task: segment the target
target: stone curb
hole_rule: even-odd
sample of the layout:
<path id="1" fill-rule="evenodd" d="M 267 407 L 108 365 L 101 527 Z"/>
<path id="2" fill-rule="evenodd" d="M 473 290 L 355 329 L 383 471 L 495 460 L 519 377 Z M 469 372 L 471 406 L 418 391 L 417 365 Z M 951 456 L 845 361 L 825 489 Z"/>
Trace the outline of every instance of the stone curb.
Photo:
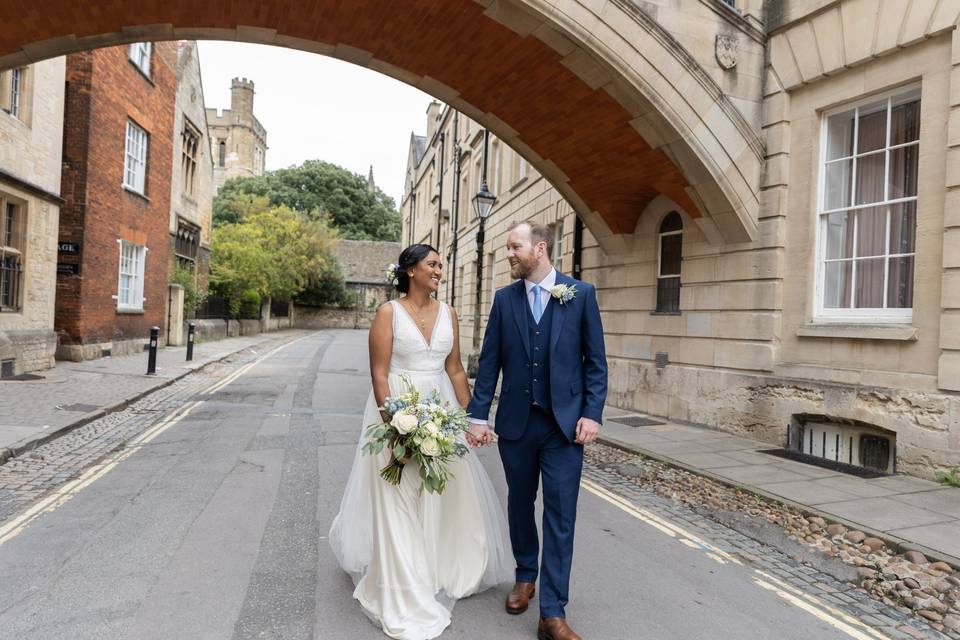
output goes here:
<path id="1" fill-rule="evenodd" d="M 601 435 L 596 439 L 599 443 L 629 452 L 639 454 L 679 469 L 707 478 L 725 486 L 742 489 L 772 502 L 778 502 L 791 508 L 806 516 L 819 516 L 829 523 L 841 524 L 849 530 L 858 530 L 863 532 L 869 537 L 874 537 L 883 541 L 898 554 L 910 551 L 919 551 L 931 562 L 941 561 L 950 565 L 955 569 L 960 570 L 960 558 L 925 546 L 906 539 L 873 529 L 819 510 L 814 507 L 796 502 L 747 484 L 735 482 L 706 470 L 698 468 L 653 451 L 606 436 Z M 616 421 L 610 417 L 610 421 Z"/>
<path id="2" fill-rule="evenodd" d="M 198 366 L 184 371 L 170 378 L 166 378 L 154 385 L 132 396 L 85 414 L 73 422 L 15 448 L 0 448 L 0 466 L 10 460 L 71 432 L 87 424 L 111 414 L 125 409 L 137 401 L 194 373 L 204 370 L 209 366 L 223 361 L 241 351 L 262 344 L 258 342 L 240 347 Z M 271 338 L 262 342 L 271 342 Z"/>

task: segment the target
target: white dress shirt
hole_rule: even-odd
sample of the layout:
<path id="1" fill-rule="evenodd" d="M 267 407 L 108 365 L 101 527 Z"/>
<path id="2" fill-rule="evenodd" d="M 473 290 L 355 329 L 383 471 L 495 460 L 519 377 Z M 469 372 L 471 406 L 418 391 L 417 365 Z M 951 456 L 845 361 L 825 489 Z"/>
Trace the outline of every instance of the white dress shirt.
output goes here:
<path id="1" fill-rule="evenodd" d="M 536 315 L 534 311 L 534 288 L 539 286 L 542 290 L 540 295 L 542 308 L 541 309 L 541 314 L 546 311 L 547 305 L 551 298 L 551 289 L 555 286 L 557 273 L 555 268 L 551 267 L 547 275 L 538 283 L 533 282 L 525 279 L 524 284 L 527 292 L 528 304 L 533 314 Z"/>
<path id="2" fill-rule="evenodd" d="M 539 282 L 533 282 L 524 278 L 524 284 L 527 294 L 528 305 L 531 311 L 535 316 L 534 309 L 534 288 L 539 286 L 542 290 L 540 295 L 542 308 L 541 313 L 545 312 L 551 298 L 550 290 L 555 286 L 557 274 L 555 267 L 551 267 L 547 275 Z M 468 417 L 468 422 L 479 425 L 487 425 L 488 421 Z"/>

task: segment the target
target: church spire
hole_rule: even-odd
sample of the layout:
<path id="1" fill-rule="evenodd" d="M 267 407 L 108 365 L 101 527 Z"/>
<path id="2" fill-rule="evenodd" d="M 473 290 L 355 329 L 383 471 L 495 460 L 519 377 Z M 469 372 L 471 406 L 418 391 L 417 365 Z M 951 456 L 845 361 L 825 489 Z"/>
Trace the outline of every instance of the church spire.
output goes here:
<path id="1" fill-rule="evenodd" d="M 369 192 L 373 193 L 376 187 L 374 179 L 373 171 L 373 167 L 374 166 L 370 165 L 367 182 L 367 188 Z"/>

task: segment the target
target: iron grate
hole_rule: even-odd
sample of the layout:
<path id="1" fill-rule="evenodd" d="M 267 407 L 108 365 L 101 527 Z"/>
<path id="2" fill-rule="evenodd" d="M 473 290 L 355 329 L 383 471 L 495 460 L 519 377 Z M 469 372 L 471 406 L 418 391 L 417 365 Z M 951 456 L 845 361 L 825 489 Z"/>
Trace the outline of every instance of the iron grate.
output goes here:
<path id="1" fill-rule="evenodd" d="M 758 452 L 806 464 L 868 479 L 884 477 L 890 475 L 884 471 L 858 466 L 786 449 L 759 450 Z"/>
<path id="2" fill-rule="evenodd" d="M 627 416 L 623 417 L 611 418 L 610 421 L 627 426 L 634 427 L 639 427 L 661 425 L 666 423 L 642 416 Z"/>

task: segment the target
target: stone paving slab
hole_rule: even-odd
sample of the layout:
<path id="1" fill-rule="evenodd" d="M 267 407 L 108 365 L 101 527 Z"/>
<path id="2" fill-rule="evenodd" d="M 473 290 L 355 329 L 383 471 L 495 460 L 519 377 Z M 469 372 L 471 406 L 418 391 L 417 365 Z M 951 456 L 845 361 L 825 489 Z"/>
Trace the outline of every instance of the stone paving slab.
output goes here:
<path id="1" fill-rule="evenodd" d="M 147 353 L 108 357 L 84 362 L 57 362 L 56 367 L 39 373 L 44 379 L 32 381 L 0 381 L 0 460 L 5 450 L 19 453 L 79 425 L 87 423 L 115 410 L 144 395 L 165 386 L 211 363 L 222 360 L 237 352 L 288 335 L 297 335 L 298 331 L 281 331 L 200 343 L 194 346 L 194 360 L 186 362 L 186 347 L 168 347 L 158 351 L 156 375 L 146 375 Z"/>
<path id="2" fill-rule="evenodd" d="M 668 422 L 648 427 L 632 427 L 616 422 L 617 417 L 641 415 L 608 406 L 600 438 L 601 442 L 639 453 L 711 478 L 774 499 L 780 499 L 801 510 L 819 515 L 885 540 L 894 548 L 903 550 L 916 549 L 931 558 L 939 559 L 960 567 L 960 490 L 919 478 L 901 475 L 866 479 L 761 453 L 772 448 L 770 444 L 724 433 L 709 428 Z"/>

